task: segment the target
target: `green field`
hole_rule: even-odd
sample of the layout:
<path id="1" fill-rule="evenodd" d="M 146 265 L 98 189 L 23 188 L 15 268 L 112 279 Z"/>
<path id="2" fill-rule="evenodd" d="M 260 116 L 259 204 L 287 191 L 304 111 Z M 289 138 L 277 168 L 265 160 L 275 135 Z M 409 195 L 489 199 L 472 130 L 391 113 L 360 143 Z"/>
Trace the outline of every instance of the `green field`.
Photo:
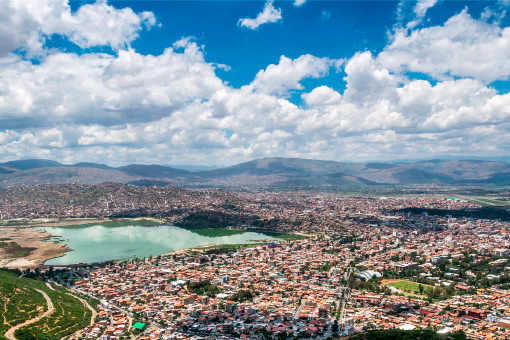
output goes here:
<path id="1" fill-rule="evenodd" d="M 291 234 L 280 233 L 266 232 L 264 231 L 263 233 L 276 239 L 287 241 L 302 240 L 307 239 L 312 236 L 306 236 L 301 234 L 297 234 L 289 233 Z"/>
<path id="2" fill-rule="evenodd" d="M 387 285 L 389 285 L 405 292 L 409 292 L 413 293 L 420 294 L 419 286 L 420 284 L 415 282 L 407 281 L 401 280 L 403 281 L 394 282 Z M 424 285 L 422 283 L 423 289 L 423 293 L 424 293 L 428 290 L 433 289 L 433 287 L 432 286 Z"/>
<path id="3" fill-rule="evenodd" d="M 65 290 L 58 288 L 54 290 L 48 288 L 44 282 L 23 278 L 18 278 L 16 274 L 0 269 L 0 339 L 6 339 L 4 335 L 7 330 L 14 326 L 44 313 L 47 309 L 47 305 L 43 296 L 36 289 L 43 291 L 51 298 L 55 311 L 37 322 L 20 329 L 15 334 L 16 338 L 22 340 L 48 340 L 59 339 L 87 326 L 90 321 L 91 313 L 79 300 L 66 294 Z"/>

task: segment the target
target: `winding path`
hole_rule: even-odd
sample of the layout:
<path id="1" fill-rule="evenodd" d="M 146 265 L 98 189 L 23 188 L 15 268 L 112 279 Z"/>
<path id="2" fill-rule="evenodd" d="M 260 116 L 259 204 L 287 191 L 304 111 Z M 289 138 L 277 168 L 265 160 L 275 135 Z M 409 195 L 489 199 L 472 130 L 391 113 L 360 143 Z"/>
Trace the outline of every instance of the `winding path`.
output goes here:
<path id="1" fill-rule="evenodd" d="M 70 293 L 65 293 L 77 299 L 86 307 L 92 312 L 90 323 L 90 326 L 93 326 L 96 318 L 97 314 L 96 310 L 85 300 L 75 295 Z"/>
<path id="2" fill-rule="evenodd" d="M 90 323 L 90 326 L 93 326 L 94 324 L 95 319 L 97 315 L 97 313 L 95 309 L 85 300 L 73 294 L 69 293 L 64 293 L 66 294 L 73 297 L 77 299 L 86 307 L 92 312 Z M 50 290 L 55 290 L 51 285 L 51 284 L 47 282 L 46 284 Z"/>
<path id="3" fill-rule="evenodd" d="M 36 322 L 43 318 L 52 313 L 54 309 L 53 304 L 53 303 L 49 297 L 44 291 L 38 289 L 34 289 L 43 295 L 46 301 L 48 306 L 48 310 L 44 313 L 43 314 L 25 322 L 17 325 L 11 328 L 5 333 L 5 337 L 10 340 L 17 340 L 15 336 L 14 335 L 17 330 L 23 327 Z"/>

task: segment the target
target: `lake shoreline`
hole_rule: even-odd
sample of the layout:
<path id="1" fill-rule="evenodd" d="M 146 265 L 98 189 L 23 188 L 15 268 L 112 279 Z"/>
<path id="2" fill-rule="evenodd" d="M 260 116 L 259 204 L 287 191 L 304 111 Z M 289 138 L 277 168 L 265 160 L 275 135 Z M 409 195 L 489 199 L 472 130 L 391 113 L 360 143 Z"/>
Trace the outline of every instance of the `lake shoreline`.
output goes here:
<path id="1" fill-rule="evenodd" d="M 123 227 L 124 222 L 127 226 L 133 225 L 140 226 L 136 223 L 144 221 L 142 227 L 155 227 L 165 225 L 170 226 L 166 221 L 149 217 L 139 217 L 135 218 L 102 219 L 96 218 L 55 220 L 44 219 L 28 221 L 19 221 L 22 223 L 9 225 L 5 224 L 0 225 L 0 230 L 5 231 L 9 230 L 9 238 L 21 248 L 29 246 L 33 248 L 28 255 L 16 256 L 3 252 L 0 246 L 0 267 L 16 268 L 20 269 L 33 268 L 42 265 L 49 265 L 58 266 L 62 264 L 45 264 L 50 260 L 66 256 L 70 252 L 74 251 L 73 247 L 69 245 L 65 238 L 60 235 L 52 233 L 48 230 L 44 232 L 38 228 L 42 228 L 91 227 L 95 225 L 106 225 Z M 204 235 L 208 233 L 217 233 L 221 236 L 234 235 L 229 232 L 237 231 L 241 234 L 249 232 L 264 234 L 266 240 L 279 239 L 276 235 L 284 235 L 281 240 L 303 239 L 311 236 L 293 233 L 283 233 L 259 229 L 237 228 L 190 228 L 173 226 L 175 227 Z M 212 243 L 193 246 L 169 252 L 164 252 L 159 256 L 173 255 L 195 249 L 200 249 L 213 246 L 226 245 L 226 243 Z M 143 258 L 136 253 L 135 257 L 130 256 L 122 259 L 132 258 Z M 30 240 L 30 244 L 20 240 L 22 239 Z M 258 240 L 247 240 L 252 241 L 255 246 Z M 112 261 L 110 259 L 103 261 L 95 261 L 99 262 Z M 17 238 L 16 235 L 25 235 Z M 8 221 L 12 223 L 18 221 Z"/>
<path id="2" fill-rule="evenodd" d="M 3 237 L 9 240 L 3 242 L 7 247 L 0 247 L 0 268 L 3 267 L 11 269 L 15 268 L 20 269 L 34 268 L 44 264 L 48 260 L 60 257 L 73 250 L 63 243 L 48 241 L 53 235 L 44 231 L 31 228 L 3 228 L 2 233 Z"/>
<path id="3" fill-rule="evenodd" d="M 151 256 L 161 256 L 191 248 L 206 247 L 217 244 L 254 244 L 276 240 L 279 236 L 275 234 L 270 235 L 250 230 L 218 228 L 204 229 L 194 229 L 190 230 L 175 226 L 148 221 L 149 226 L 139 223 L 142 220 L 123 220 L 110 223 L 103 223 L 95 225 L 83 225 L 70 228 L 66 226 L 50 227 L 36 227 L 36 229 L 44 230 L 55 237 L 49 242 L 64 243 L 74 251 L 64 254 L 64 258 L 59 259 L 55 256 L 45 261 L 43 265 L 59 266 L 64 265 L 93 263 L 119 259 L 147 258 Z"/>

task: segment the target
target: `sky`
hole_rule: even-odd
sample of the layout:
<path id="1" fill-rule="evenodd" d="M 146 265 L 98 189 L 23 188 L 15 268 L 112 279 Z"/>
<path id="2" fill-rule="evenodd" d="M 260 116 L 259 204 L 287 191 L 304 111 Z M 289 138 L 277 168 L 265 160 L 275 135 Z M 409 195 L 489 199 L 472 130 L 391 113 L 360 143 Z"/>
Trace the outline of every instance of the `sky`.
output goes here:
<path id="1" fill-rule="evenodd" d="M 114 166 L 133 163 L 162 164 L 230 165 L 257 158 L 280 156 L 355 162 L 434 158 L 445 156 L 498 158 L 510 156 L 510 1 L 450 1 L 446 0 L 388 1 L 107 1 L 26 0 L 22 1 L 0 1 L 0 161 L 33 158 L 53 159 L 68 164 L 79 162 L 99 162 Z"/>

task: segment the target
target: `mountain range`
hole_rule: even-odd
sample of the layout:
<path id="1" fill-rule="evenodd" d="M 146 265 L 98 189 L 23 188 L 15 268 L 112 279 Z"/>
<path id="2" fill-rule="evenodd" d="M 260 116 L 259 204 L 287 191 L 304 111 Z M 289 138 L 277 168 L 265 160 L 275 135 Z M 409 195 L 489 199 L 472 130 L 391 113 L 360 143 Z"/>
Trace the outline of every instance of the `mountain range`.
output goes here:
<path id="1" fill-rule="evenodd" d="M 24 185 L 66 183 L 98 184 L 105 182 L 124 182 L 139 185 L 219 186 L 262 186 L 285 187 L 363 186 L 368 185 L 414 185 L 433 184 L 456 185 L 510 185 L 510 162 L 503 162 L 476 160 L 434 160 L 394 163 L 351 163 L 305 159 L 272 157 L 254 160 L 227 167 L 193 171 L 158 165 L 133 164 L 119 167 L 111 167 L 105 164 L 89 163 L 79 163 L 71 165 L 65 165 L 55 161 L 42 159 L 19 160 L 0 163 L 0 187 L 10 187 Z"/>

